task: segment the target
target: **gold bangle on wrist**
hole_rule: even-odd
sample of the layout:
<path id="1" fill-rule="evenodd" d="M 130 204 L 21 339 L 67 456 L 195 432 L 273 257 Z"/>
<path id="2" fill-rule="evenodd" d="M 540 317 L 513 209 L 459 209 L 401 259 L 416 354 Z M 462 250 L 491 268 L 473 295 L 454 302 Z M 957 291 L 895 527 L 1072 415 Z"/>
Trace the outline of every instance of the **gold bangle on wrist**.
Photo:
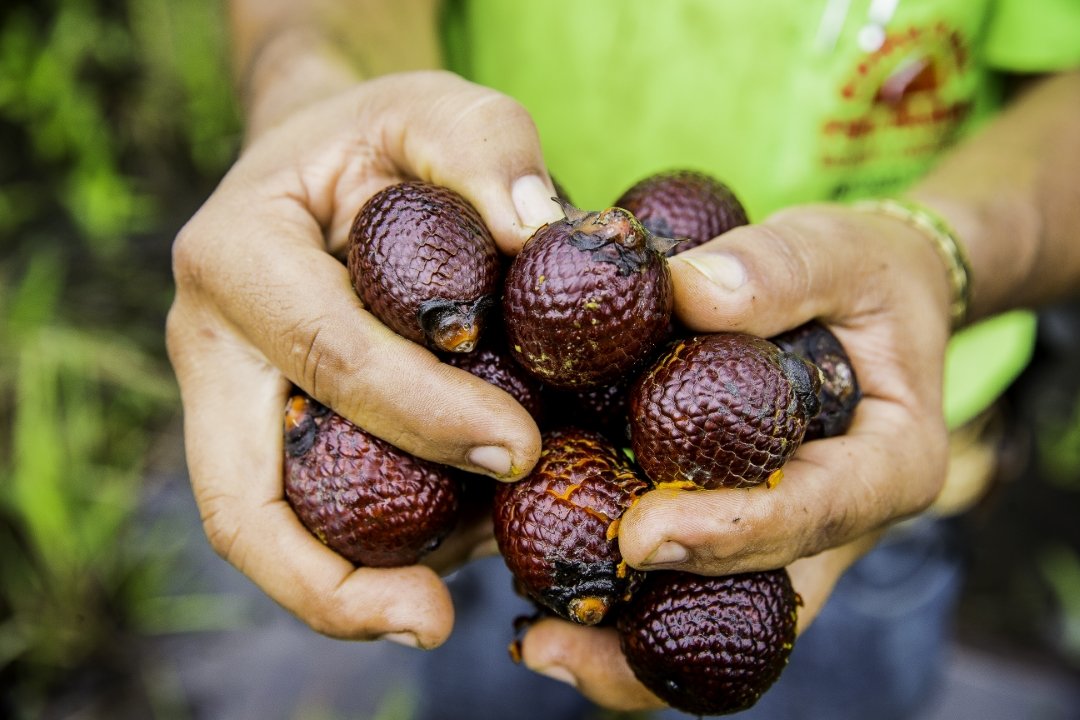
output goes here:
<path id="1" fill-rule="evenodd" d="M 903 221 L 921 232 L 934 246 L 945 265 L 952 293 L 950 307 L 950 316 L 953 330 L 960 327 L 967 317 L 971 299 L 971 270 L 969 262 L 955 232 L 947 222 L 931 210 L 915 202 L 895 199 L 877 199 L 857 202 L 853 206 L 856 210 L 890 216 Z"/>

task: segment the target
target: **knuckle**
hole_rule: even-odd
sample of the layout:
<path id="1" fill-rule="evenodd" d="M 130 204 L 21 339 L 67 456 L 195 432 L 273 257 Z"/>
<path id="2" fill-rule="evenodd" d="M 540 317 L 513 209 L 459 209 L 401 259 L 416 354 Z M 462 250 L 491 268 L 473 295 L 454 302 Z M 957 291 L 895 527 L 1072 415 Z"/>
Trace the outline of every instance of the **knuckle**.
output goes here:
<path id="1" fill-rule="evenodd" d="M 485 140 L 494 128 L 504 135 L 524 132 L 534 136 L 537 132 L 534 120 L 526 108 L 512 97 L 488 88 L 478 88 L 476 92 L 463 99 L 465 105 L 460 110 L 458 131 L 481 136 Z"/>
<path id="2" fill-rule="evenodd" d="M 321 317 L 315 317 L 306 320 L 293 327 L 288 334 L 289 339 L 286 354 L 286 361 L 290 377 L 314 396 L 320 397 L 333 405 L 335 398 L 324 397 L 327 390 L 336 386 L 332 379 L 348 372 L 350 366 L 361 367 L 365 364 L 362 348 L 356 349 L 346 358 L 346 353 L 331 340 L 332 333 L 324 332 L 329 319 Z"/>
<path id="3" fill-rule="evenodd" d="M 783 232 L 773 225 L 762 225 L 754 229 L 761 231 L 755 242 L 761 245 L 762 257 L 768 258 L 768 263 L 771 287 L 786 288 L 792 297 L 805 297 L 811 289 L 809 281 L 813 278 L 813 269 L 809 251 L 800 233 L 796 229 L 786 228 Z"/>
<path id="4" fill-rule="evenodd" d="M 363 631 L 358 635 L 356 628 L 347 627 L 343 620 L 350 616 L 348 610 L 340 592 L 334 590 L 318 597 L 317 601 L 302 614 L 302 619 L 311 629 L 320 634 L 328 637 L 340 639 L 367 639 L 373 635 Z"/>
<path id="5" fill-rule="evenodd" d="M 830 503 L 826 509 L 819 523 L 807 527 L 798 555 L 803 557 L 817 554 L 831 548 L 842 544 L 854 536 L 857 528 L 857 514 L 845 503 Z"/>
<path id="6" fill-rule="evenodd" d="M 202 287 L 206 269 L 208 265 L 207 252 L 207 244 L 204 239 L 205 235 L 199 229 L 197 221 L 194 217 L 180 229 L 173 243 L 171 259 L 175 283 L 178 289 L 196 289 Z"/>

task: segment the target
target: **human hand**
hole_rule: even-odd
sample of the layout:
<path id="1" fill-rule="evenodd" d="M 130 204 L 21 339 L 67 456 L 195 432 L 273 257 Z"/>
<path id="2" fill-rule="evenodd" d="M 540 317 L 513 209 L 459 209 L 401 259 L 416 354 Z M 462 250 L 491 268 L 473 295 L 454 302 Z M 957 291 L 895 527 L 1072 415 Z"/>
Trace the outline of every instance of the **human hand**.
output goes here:
<path id="1" fill-rule="evenodd" d="M 678 569 L 712 576 L 787 566 L 805 605 L 800 609 L 799 631 L 814 619 L 843 570 L 869 548 L 884 526 L 929 507 L 941 488 L 946 468 L 947 438 L 942 411 L 942 373 L 949 328 L 949 285 L 944 267 L 931 242 L 902 220 L 837 206 L 817 205 L 789 209 L 758 225 L 737 228 L 707 244 L 670 259 L 677 313 L 684 324 L 697 331 L 741 331 L 768 337 L 817 317 L 827 323 L 844 344 L 858 375 L 863 397 L 847 435 L 804 443 L 784 468 L 784 478 L 776 488 L 698 491 L 659 488 L 645 495 L 623 516 L 618 534 L 624 560 L 638 569 Z M 658 706 L 659 701 L 636 681 L 621 655 L 614 632 L 550 620 L 533 626 L 522 641 L 522 660 L 531 668 L 572 682 L 597 703 L 626 710 Z"/>
<path id="2" fill-rule="evenodd" d="M 173 253 L 177 293 L 167 323 L 168 350 L 181 387 L 189 474 L 207 535 L 214 549 L 282 605 L 317 630 L 333 637 L 360 639 L 384 637 L 429 648 L 440 644 L 450 632 L 454 615 L 447 590 L 432 568 L 421 566 L 391 569 L 357 568 L 319 542 L 300 523 L 285 498 L 282 479 L 283 411 L 291 383 L 372 433 L 417 456 L 510 481 L 524 474 L 537 459 L 541 438 L 531 418 L 507 393 L 461 370 L 439 362 L 433 354 L 388 330 L 362 307 L 341 261 L 353 216 L 369 196 L 401 178 L 418 178 L 455 189 L 476 206 L 503 252 L 514 252 L 536 227 L 559 216 L 533 124 L 526 112 L 511 99 L 443 72 L 420 72 L 379 77 L 298 112 L 257 137 L 177 238 Z M 462 560 L 479 534 L 474 529 L 449 541 L 437 557 L 448 564 Z"/>

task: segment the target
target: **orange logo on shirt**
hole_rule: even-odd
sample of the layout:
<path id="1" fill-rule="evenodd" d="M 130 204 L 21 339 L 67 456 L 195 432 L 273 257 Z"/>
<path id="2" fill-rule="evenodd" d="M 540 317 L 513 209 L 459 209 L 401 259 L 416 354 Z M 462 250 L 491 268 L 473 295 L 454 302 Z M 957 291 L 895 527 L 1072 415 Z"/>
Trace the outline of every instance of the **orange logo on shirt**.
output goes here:
<path id="1" fill-rule="evenodd" d="M 931 28 L 912 27 L 903 31 L 886 34 L 880 47 L 862 57 L 850 78 L 839 90 L 843 101 L 838 112 L 823 123 L 823 161 L 826 166 L 841 167 L 861 166 L 878 160 L 890 163 L 934 155 L 952 141 L 956 129 L 971 110 L 971 101 L 961 79 L 969 64 L 966 45 L 960 34 L 939 23 Z"/>

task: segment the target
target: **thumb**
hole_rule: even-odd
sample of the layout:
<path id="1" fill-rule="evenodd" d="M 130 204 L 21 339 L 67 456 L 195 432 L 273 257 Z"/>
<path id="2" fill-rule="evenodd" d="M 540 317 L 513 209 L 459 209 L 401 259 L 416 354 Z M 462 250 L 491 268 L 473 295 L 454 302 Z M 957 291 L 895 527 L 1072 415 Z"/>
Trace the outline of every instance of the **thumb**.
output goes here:
<path id="1" fill-rule="evenodd" d="M 855 214 L 841 207 L 810 206 L 776 215 L 762 224 L 738 227 L 705 244 L 669 259 L 675 291 L 675 312 L 683 323 L 694 331 L 740 331 L 768 337 L 815 318 L 840 321 L 873 309 L 882 295 L 877 286 L 891 261 L 886 255 L 872 250 L 877 218 Z"/>
<path id="2" fill-rule="evenodd" d="M 387 148 L 396 164 L 407 172 L 434 183 L 452 188 L 467 198 L 478 210 L 503 253 L 515 254 L 538 227 L 563 217 L 562 211 L 552 199 L 556 194 L 544 163 L 538 133 L 534 122 L 525 108 L 510 97 L 445 72 L 415 73 L 408 80 L 416 86 L 411 94 L 421 106 L 395 105 L 395 111 L 408 115 L 385 118 L 394 127 L 401 128 L 398 142 Z"/>

